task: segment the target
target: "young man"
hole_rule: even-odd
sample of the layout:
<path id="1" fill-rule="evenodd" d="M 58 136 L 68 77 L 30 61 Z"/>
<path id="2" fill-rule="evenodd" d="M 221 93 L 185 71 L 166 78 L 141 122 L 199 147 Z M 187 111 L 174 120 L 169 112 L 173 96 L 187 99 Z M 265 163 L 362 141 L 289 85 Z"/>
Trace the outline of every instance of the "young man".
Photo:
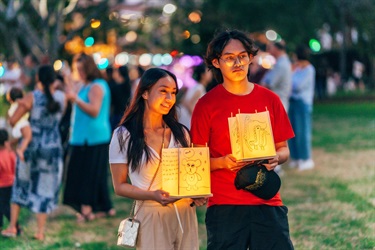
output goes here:
<path id="1" fill-rule="evenodd" d="M 195 145 L 204 145 L 208 143 L 211 156 L 211 186 L 213 197 L 209 198 L 206 216 L 206 224 L 208 240 L 208 250 L 217 249 L 294 249 L 289 234 L 289 228 L 287 216 L 288 209 L 283 205 L 279 192 L 271 199 L 265 200 L 243 189 L 237 190 L 234 183 L 237 170 L 247 164 L 237 162 L 231 151 L 228 118 L 231 114 L 244 113 L 254 113 L 269 110 L 276 151 L 277 155 L 264 164 L 268 171 L 273 171 L 276 166 L 287 161 L 289 154 L 287 142 L 294 134 L 282 103 L 276 94 L 265 88 L 248 81 L 249 66 L 257 51 L 252 40 L 247 37 L 245 33 L 235 30 L 228 30 L 217 35 L 209 44 L 205 60 L 207 65 L 213 72 L 215 79 L 220 83 L 199 100 L 193 112 L 191 129 L 192 141 Z"/>

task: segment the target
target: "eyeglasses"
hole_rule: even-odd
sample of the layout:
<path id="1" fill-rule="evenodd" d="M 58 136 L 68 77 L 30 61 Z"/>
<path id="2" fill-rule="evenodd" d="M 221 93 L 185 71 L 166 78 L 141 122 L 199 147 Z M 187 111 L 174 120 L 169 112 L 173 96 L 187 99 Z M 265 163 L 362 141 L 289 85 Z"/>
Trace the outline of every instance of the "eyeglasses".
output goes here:
<path id="1" fill-rule="evenodd" d="M 238 59 L 241 65 L 245 65 L 249 63 L 250 62 L 250 58 L 248 54 L 243 54 L 236 56 L 232 55 L 228 55 L 218 58 L 225 62 L 225 64 L 229 67 L 231 67 L 235 65 Z"/>

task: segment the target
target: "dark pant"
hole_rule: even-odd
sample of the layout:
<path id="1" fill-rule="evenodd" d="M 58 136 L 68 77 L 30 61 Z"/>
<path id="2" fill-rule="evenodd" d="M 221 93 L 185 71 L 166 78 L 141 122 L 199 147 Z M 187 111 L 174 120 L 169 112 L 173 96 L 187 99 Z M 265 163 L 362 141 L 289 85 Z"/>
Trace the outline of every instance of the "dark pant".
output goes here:
<path id="1" fill-rule="evenodd" d="M 5 216 L 10 222 L 10 203 L 12 188 L 12 186 L 8 187 L 1 187 L 0 190 L 0 227 L 4 226 L 3 225 L 3 216 Z"/>
<path id="2" fill-rule="evenodd" d="M 113 207 L 108 187 L 108 144 L 99 144 L 101 145 L 87 146 L 70 146 L 70 150 L 68 154 L 69 160 L 68 165 L 66 182 L 63 199 L 63 203 L 72 207 L 78 212 L 81 212 L 81 205 L 87 205 L 92 207 L 93 212 L 108 212 Z"/>
<path id="3" fill-rule="evenodd" d="M 208 243 L 207 250 L 214 250 L 223 249 L 244 250 L 248 249 L 255 250 L 266 250 L 270 249 L 285 250 L 290 250 L 294 249 L 293 245 L 290 239 L 288 220 L 287 216 L 288 210 L 286 206 L 271 206 L 261 205 L 257 206 L 241 205 L 216 205 L 208 208 L 206 214 L 206 219 L 207 239 Z"/>

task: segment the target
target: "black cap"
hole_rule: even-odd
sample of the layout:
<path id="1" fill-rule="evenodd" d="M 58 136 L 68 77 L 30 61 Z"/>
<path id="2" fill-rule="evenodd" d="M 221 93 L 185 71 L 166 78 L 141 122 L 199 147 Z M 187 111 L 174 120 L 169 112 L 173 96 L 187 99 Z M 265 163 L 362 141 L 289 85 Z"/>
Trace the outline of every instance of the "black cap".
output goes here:
<path id="1" fill-rule="evenodd" d="M 257 163 L 253 163 L 245 166 L 238 171 L 235 178 L 235 186 L 237 190 L 241 189 L 246 190 L 263 199 L 268 200 L 274 197 L 280 189 L 281 183 L 280 177 L 273 171 L 268 171 L 265 166 Z"/>

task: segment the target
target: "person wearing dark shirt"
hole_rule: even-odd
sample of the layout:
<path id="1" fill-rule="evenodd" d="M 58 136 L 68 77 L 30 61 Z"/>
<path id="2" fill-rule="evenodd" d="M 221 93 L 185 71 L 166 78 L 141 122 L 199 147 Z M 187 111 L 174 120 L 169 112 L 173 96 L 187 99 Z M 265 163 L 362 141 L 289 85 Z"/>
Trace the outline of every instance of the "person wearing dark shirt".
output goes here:
<path id="1" fill-rule="evenodd" d="M 114 73 L 114 79 L 116 80 L 116 84 L 112 84 L 110 87 L 111 91 L 111 103 L 112 109 L 111 120 L 111 124 L 112 132 L 116 128 L 119 123 L 124 112 L 129 102 L 131 94 L 131 88 L 128 67 L 126 66 L 120 66 L 119 68 L 114 70 L 113 75 Z"/>

